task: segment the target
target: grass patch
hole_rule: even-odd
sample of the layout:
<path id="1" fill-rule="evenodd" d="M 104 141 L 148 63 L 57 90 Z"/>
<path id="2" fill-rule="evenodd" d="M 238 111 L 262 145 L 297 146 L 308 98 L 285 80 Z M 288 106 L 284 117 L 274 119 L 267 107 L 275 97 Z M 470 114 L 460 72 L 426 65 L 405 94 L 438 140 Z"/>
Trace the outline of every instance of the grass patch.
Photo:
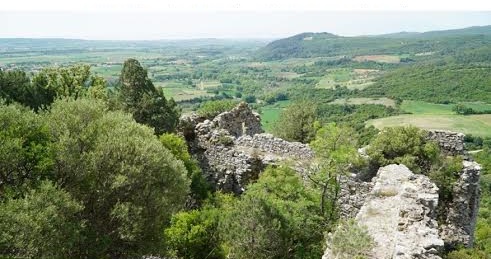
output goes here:
<path id="1" fill-rule="evenodd" d="M 451 115 L 456 113 L 452 110 L 455 104 L 440 104 L 430 103 L 422 101 L 413 101 L 405 100 L 401 105 L 401 109 L 406 112 L 413 114 L 432 114 Z M 465 102 L 461 103 L 468 107 L 476 111 L 487 111 L 491 110 L 491 104 L 480 102 Z"/>
<path id="2" fill-rule="evenodd" d="M 284 100 L 286 101 L 280 101 L 270 105 L 268 105 L 261 107 L 261 112 L 260 114 L 262 127 L 264 131 L 269 133 L 273 130 L 272 129 L 273 124 L 277 121 L 279 117 L 281 112 L 290 102 L 289 100 Z"/>
<path id="3" fill-rule="evenodd" d="M 401 109 L 406 112 L 414 114 L 446 114 L 451 115 L 449 114 L 454 114 L 456 113 L 452 111 L 453 105 L 445 104 L 437 104 L 420 101 L 410 101 L 404 100 L 401 105 Z"/>
<path id="4" fill-rule="evenodd" d="M 188 100 L 199 97 L 212 96 L 215 94 L 210 93 L 205 90 L 201 90 L 199 89 L 186 86 L 178 82 L 173 82 L 169 81 L 164 83 L 160 82 L 154 84 L 158 87 L 162 87 L 164 92 L 164 95 L 169 98 L 171 97 L 175 99 L 173 100 L 180 101 Z"/>

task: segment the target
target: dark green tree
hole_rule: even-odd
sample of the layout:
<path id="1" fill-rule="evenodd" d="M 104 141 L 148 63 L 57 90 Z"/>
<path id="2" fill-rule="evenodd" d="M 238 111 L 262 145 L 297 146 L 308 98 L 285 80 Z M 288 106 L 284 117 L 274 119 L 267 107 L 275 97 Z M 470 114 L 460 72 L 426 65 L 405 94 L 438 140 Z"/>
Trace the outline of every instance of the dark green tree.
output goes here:
<path id="1" fill-rule="evenodd" d="M 156 134 L 160 135 L 165 132 L 170 132 L 174 131 L 179 119 L 180 111 L 173 99 L 167 100 L 164 95 L 162 89 L 155 88 L 151 80 L 149 79 L 147 71 L 143 68 L 137 60 L 133 59 L 129 59 L 124 62 L 120 77 L 119 96 L 120 101 L 124 110 L 132 114 L 134 118 L 137 122 L 145 124 L 154 128 Z"/>
<path id="2" fill-rule="evenodd" d="M 28 188 L 35 186 L 41 180 L 50 177 L 53 161 L 52 153 L 50 147 L 51 140 L 47 125 L 37 114 L 17 104 L 6 105 L 0 103 L 0 201 L 7 195 L 15 197 L 19 196 Z"/>

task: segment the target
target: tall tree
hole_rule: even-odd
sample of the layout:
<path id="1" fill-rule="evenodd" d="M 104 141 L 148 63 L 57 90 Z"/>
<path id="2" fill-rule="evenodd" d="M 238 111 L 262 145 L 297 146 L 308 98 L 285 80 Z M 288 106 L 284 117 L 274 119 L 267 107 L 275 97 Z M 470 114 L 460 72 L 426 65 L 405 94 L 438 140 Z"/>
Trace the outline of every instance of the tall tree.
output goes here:
<path id="1" fill-rule="evenodd" d="M 324 215 L 331 219 L 336 217 L 337 200 L 339 192 L 339 181 L 341 176 L 345 173 L 355 164 L 362 162 L 357 152 L 356 147 L 357 143 L 356 132 L 349 127 L 341 126 L 331 123 L 323 127 L 318 130 L 314 140 L 311 145 L 315 152 L 317 163 L 317 167 L 313 173 L 309 175 L 309 179 L 317 186 L 321 189 L 320 209 Z"/>
<path id="2" fill-rule="evenodd" d="M 131 113 L 136 121 L 150 126 L 154 128 L 156 133 L 160 135 L 165 132 L 171 132 L 175 130 L 179 117 L 180 111 L 173 99 L 169 100 L 166 99 L 161 89 L 155 88 L 146 71 L 136 59 L 129 59 L 124 62 L 120 77 L 120 100 L 124 110 Z"/>

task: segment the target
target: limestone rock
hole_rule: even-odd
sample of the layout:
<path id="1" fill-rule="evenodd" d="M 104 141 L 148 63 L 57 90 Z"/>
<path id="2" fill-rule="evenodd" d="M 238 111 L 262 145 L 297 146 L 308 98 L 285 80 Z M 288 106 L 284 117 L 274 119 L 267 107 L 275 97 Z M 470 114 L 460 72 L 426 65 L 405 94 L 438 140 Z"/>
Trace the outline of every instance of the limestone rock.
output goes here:
<path id="1" fill-rule="evenodd" d="M 366 226 L 369 233 L 373 238 L 376 244 L 371 254 L 370 258 L 382 259 L 387 258 L 426 258 L 433 259 L 440 258 L 436 253 L 443 248 L 443 240 L 439 237 L 435 213 L 438 202 L 438 188 L 431 182 L 427 176 L 413 174 L 405 165 L 389 165 L 379 169 L 377 175 L 373 180 L 374 185 L 365 202 L 355 218 L 361 226 Z M 322 258 L 335 258 L 327 254 Z"/>

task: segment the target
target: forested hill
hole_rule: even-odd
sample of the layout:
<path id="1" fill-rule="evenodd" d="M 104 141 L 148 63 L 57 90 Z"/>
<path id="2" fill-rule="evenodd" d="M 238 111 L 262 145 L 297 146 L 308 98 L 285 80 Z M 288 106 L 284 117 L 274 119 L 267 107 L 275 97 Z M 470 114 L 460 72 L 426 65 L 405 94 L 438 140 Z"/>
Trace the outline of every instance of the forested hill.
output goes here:
<path id="1" fill-rule="evenodd" d="M 274 60 L 290 58 L 302 58 L 346 55 L 350 56 L 361 55 L 388 54 L 420 53 L 431 52 L 439 52 L 464 48 L 471 48 L 491 44 L 491 26 L 484 26 L 480 27 L 471 27 L 463 29 L 442 31 L 435 31 L 420 33 L 400 33 L 370 36 L 343 37 L 328 33 L 303 33 L 287 38 L 274 41 L 257 51 L 257 58 L 263 60 Z"/>

